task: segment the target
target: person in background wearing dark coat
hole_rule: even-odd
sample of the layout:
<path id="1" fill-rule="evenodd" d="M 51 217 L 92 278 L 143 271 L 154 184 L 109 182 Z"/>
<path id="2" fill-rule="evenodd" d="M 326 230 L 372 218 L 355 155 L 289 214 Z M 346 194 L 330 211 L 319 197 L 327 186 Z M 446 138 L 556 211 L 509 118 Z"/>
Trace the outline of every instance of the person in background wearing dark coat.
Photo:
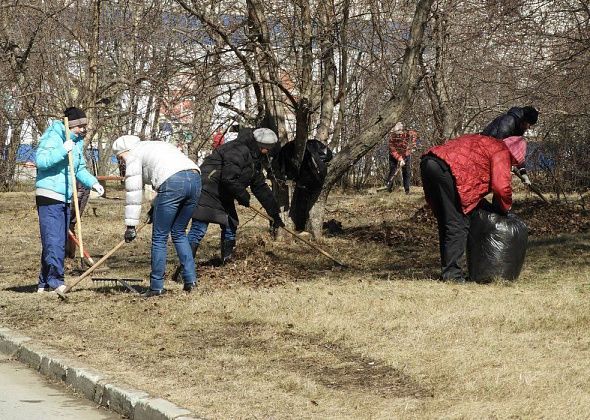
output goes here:
<path id="1" fill-rule="evenodd" d="M 537 123 L 539 114 L 538 110 L 531 106 L 523 107 L 512 107 L 504 114 L 497 117 L 485 127 L 481 134 L 493 137 L 500 140 L 513 136 L 523 136 L 529 128 Z M 519 167 L 518 171 L 522 177 L 523 181 L 526 185 L 530 185 L 531 182 L 524 167 Z"/>
<path id="2" fill-rule="evenodd" d="M 203 183 L 202 191 L 198 205 L 193 214 L 192 224 L 188 236 L 194 256 L 208 228 L 209 223 L 216 223 L 222 227 L 221 240 L 221 251 L 222 263 L 227 262 L 232 256 L 236 241 L 236 234 L 239 221 L 234 201 L 245 207 L 250 207 L 250 195 L 246 189 L 249 185 L 252 192 L 272 219 L 274 228 L 284 227 L 280 214 L 279 206 L 270 188 L 266 183 L 262 170 L 262 161 L 266 154 L 279 142 L 276 135 L 271 129 L 261 128 L 254 130 L 246 128 L 239 131 L 237 139 L 226 143 L 213 151 L 211 155 L 206 157 L 201 167 Z"/>
<path id="3" fill-rule="evenodd" d="M 310 210 L 316 202 L 321 192 L 327 173 L 327 164 L 333 157 L 333 153 L 328 147 L 318 140 L 313 139 L 306 141 L 306 147 L 301 165 L 298 165 L 295 146 L 295 141 L 289 142 L 282 147 L 278 155 L 273 161 L 273 167 L 275 171 L 281 178 L 295 181 L 295 188 L 293 194 L 289 216 L 293 222 L 296 231 L 304 231 L 309 217 Z"/>
<path id="4" fill-rule="evenodd" d="M 498 212 L 505 214 L 510 210 L 512 203 L 511 174 L 511 165 L 520 165 L 524 162 L 526 153 L 526 143 L 521 136 L 508 137 L 503 141 L 479 134 L 468 134 L 431 148 L 422 157 L 420 167 L 425 198 L 434 212 L 438 225 L 442 280 L 463 283 L 465 279 L 461 263 L 465 250 L 469 226 L 468 216 L 488 193 L 492 192 L 494 196 L 494 204 Z"/>

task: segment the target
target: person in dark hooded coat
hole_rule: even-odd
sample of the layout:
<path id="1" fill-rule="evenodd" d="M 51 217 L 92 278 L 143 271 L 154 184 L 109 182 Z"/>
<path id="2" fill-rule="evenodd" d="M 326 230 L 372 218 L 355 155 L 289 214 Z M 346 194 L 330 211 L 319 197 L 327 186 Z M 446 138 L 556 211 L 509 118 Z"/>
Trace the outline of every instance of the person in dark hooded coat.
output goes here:
<path id="1" fill-rule="evenodd" d="M 250 207 L 250 195 L 246 189 L 249 185 L 252 192 L 272 219 L 274 228 L 284 227 L 280 214 L 279 206 L 270 188 L 266 183 L 262 168 L 262 163 L 265 156 L 279 142 L 276 135 L 271 129 L 261 128 L 254 130 L 246 128 L 239 131 L 237 139 L 229 143 L 225 143 L 215 150 L 206 158 L 201 166 L 202 176 L 202 191 L 198 205 L 193 214 L 192 224 L 188 236 L 194 255 L 206 232 L 209 223 L 215 223 L 221 225 L 222 229 L 221 238 L 221 255 L 223 264 L 232 257 L 236 241 L 236 234 L 239 221 L 234 201 L 235 199 L 241 206 Z"/>
<path id="2" fill-rule="evenodd" d="M 333 152 L 323 143 L 315 139 L 311 139 L 306 141 L 306 147 L 301 165 L 298 164 L 296 153 L 296 141 L 289 142 L 282 147 L 278 155 L 273 161 L 274 170 L 281 177 L 285 179 L 294 180 L 295 184 L 289 216 L 293 222 L 296 231 L 304 231 L 308 220 L 310 211 L 318 199 L 324 184 L 328 169 L 327 165 L 333 157 Z"/>
<path id="3" fill-rule="evenodd" d="M 501 140 L 514 136 L 523 136 L 526 131 L 533 125 L 537 123 L 539 114 L 538 110 L 531 106 L 523 107 L 512 107 L 504 114 L 497 117 L 485 127 L 481 134 Z M 520 175 L 524 184 L 530 185 L 531 183 L 523 163 L 521 167 L 513 168 L 513 171 L 517 171 Z"/>
<path id="4" fill-rule="evenodd" d="M 524 107 L 512 107 L 504 114 L 497 117 L 485 127 L 481 134 L 493 137 L 500 140 L 513 136 L 521 136 L 533 125 L 537 123 L 539 113 L 533 106 L 528 106 Z"/>

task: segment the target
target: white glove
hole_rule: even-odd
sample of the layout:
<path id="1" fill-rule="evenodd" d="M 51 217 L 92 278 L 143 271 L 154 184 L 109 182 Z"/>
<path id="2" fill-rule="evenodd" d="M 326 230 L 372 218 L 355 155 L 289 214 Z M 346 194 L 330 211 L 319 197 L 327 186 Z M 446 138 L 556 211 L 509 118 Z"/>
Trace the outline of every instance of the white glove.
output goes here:
<path id="1" fill-rule="evenodd" d="M 97 192 L 99 197 L 103 195 L 104 194 L 104 190 L 103 186 L 99 183 L 95 183 L 92 187 L 93 190 Z"/>
<path id="2" fill-rule="evenodd" d="M 531 182 L 527 174 L 523 174 L 521 175 L 523 183 L 528 186 L 532 185 L 531 184 Z"/>
<path id="3" fill-rule="evenodd" d="M 402 159 L 397 162 L 399 162 L 399 166 L 400 168 L 404 167 L 406 163 L 405 164 L 405 159 Z"/>
<path id="4" fill-rule="evenodd" d="M 63 143 L 63 146 L 68 153 L 74 148 L 74 142 L 70 139 L 69 139 Z"/>

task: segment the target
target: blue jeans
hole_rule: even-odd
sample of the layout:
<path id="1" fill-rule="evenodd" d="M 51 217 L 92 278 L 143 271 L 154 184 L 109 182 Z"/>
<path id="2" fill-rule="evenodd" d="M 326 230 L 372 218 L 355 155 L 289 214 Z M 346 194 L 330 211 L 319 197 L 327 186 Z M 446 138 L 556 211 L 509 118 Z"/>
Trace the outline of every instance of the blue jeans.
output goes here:
<path id="1" fill-rule="evenodd" d="M 191 245 L 195 245 L 198 246 L 204 237 L 207 231 L 209 223 L 193 219 L 190 230 L 188 234 L 188 239 Z M 221 241 L 228 240 L 228 241 L 232 240 L 235 241 L 237 229 L 238 228 L 231 223 L 225 226 L 220 225 L 221 229 Z"/>
<path id="2" fill-rule="evenodd" d="M 41 262 L 41 269 L 38 282 L 38 287 L 43 288 L 50 287 L 54 289 L 64 284 L 64 270 L 65 248 L 67 234 L 70 218 L 70 204 L 62 203 L 55 204 L 45 204 L 37 206 L 42 247 Z"/>
<path id="3" fill-rule="evenodd" d="M 196 284 L 196 274 L 194 261 L 186 233 L 186 229 L 199 198 L 201 190 L 201 179 L 199 173 L 195 171 L 181 171 L 171 176 L 160 186 L 154 204 L 151 255 L 151 263 L 150 286 L 151 290 L 163 290 L 166 265 L 168 235 L 170 234 L 183 270 L 182 275 L 185 284 Z"/>

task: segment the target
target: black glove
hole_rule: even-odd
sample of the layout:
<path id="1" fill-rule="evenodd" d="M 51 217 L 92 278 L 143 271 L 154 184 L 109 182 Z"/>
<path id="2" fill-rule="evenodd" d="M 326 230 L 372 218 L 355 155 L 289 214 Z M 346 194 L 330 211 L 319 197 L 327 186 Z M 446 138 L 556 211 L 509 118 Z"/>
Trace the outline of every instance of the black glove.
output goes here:
<path id="1" fill-rule="evenodd" d="M 239 204 L 245 207 L 249 207 L 250 205 L 250 196 L 246 191 L 244 194 L 236 198 Z"/>
<path id="2" fill-rule="evenodd" d="M 128 243 L 132 241 L 136 238 L 136 228 L 133 226 L 127 226 L 127 228 L 124 235 L 125 242 Z"/>
<path id="3" fill-rule="evenodd" d="M 152 205 L 149 210 L 147 214 L 147 217 L 146 224 L 152 224 L 153 220 L 153 213 L 154 209 L 153 205 Z"/>

